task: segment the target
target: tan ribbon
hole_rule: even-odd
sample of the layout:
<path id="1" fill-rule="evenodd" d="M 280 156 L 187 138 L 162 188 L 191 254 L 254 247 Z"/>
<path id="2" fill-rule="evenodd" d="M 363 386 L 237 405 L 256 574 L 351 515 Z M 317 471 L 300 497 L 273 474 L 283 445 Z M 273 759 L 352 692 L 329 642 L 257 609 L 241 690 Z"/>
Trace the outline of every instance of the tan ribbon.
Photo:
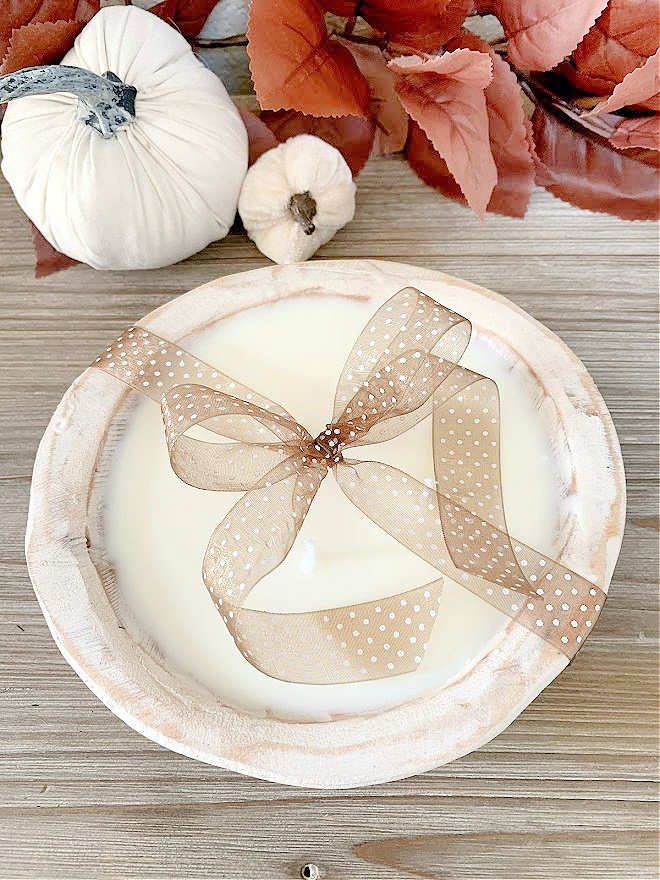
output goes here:
<path id="1" fill-rule="evenodd" d="M 604 603 L 604 592 L 571 570 L 510 536 L 505 521 L 499 461 L 499 398 L 496 382 L 457 364 L 471 338 L 470 322 L 411 287 L 394 295 L 369 321 L 348 357 L 338 383 L 332 420 L 316 439 L 282 407 L 218 371 L 174 344 L 138 326 L 129 329 L 93 364 L 161 404 L 172 468 L 182 480 L 200 489 L 246 491 L 212 535 L 202 565 L 203 581 L 243 657 L 265 674 L 288 681 L 321 684 L 370 680 L 414 671 L 423 658 L 440 600 L 443 580 L 374 601 L 310 612 L 274 613 L 244 607 L 252 588 L 283 561 L 291 548 L 323 478 L 331 469 L 345 495 L 375 523 L 421 558 L 570 657 L 577 652 Z M 345 459 L 347 449 L 394 438 L 431 414 L 433 418 L 434 489 L 385 463 Z M 187 435 L 196 424 L 235 442 L 209 443 Z M 369 568 L 367 559 L 354 575 L 361 582 Z"/>

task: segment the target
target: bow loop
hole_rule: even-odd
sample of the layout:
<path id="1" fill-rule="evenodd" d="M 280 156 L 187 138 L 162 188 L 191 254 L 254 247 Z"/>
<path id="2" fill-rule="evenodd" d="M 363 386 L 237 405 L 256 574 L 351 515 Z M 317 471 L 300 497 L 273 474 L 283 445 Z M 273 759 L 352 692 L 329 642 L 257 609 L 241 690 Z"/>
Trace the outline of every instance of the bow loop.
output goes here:
<path id="1" fill-rule="evenodd" d="M 406 349 L 393 358 L 387 359 L 374 370 L 344 409 L 338 422 L 348 435 L 347 445 L 356 446 L 382 442 L 405 432 L 431 413 L 436 389 L 441 386 L 456 367 L 453 363 L 418 349 Z"/>
<path id="2" fill-rule="evenodd" d="M 342 370 L 335 397 L 333 421 L 338 421 L 341 414 L 352 398 L 379 368 L 396 360 L 404 351 L 412 349 L 435 354 L 439 358 L 457 363 L 468 345 L 471 333 L 471 325 L 465 318 L 438 304 L 432 299 L 414 288 L 405 288 L 390 298 L 384 305 L 380 307 L 362 331 L 351 351 Z"/>
<path id="3" fill-rule="evenodd" d="M 174 386 L 163 395 L 161 405 L 171 465 L 175 473 L 185 482 L 195 487 L 223 491 L 240 491 L 252 488 L 272 469 L 308 445 L 312 437 L 293 419 L 205 386 L 184 384 Z M 237 443 L 212 442 L 188 435 L 189 430 L 203 428 L 222 436 L 241 441 Z"/>

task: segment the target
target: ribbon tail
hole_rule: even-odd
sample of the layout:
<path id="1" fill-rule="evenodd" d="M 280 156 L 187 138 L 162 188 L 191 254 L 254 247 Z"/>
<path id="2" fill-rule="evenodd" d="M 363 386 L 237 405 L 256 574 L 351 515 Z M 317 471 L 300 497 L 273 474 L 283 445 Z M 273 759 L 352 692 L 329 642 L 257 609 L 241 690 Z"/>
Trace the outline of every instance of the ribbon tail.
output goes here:
<path id="1" fill-rule="evenodd" d="M 163 338 L 137 324 L 127 329 L 104 353 L 95 360 L 91 366 L 101 369 L 135 390 L 159 403 L 163 395 L 174 386 L 189 383 L 198 383 L 233 397 L 239 398 L 294 422 L 292 415 L 280 405 L 228 376 L 184 349 L 179 344 Z"/>
<path id="2" fill-rule="evenodd" d="M 475 576 L 486 583 L 487 600 L 571 657 L 579 650 L 604 602 L 606 594 L 592 583 L 559 562 L 519 541 L 509 533 L 505 514 L 500 455 L 500 407 L 498 386 L 492 379 L 463 368 L 455 370 L 447 389 L 438 388 L 433 417 L 434 463 L 443 533 L 462 584 Z"/>
<path id="3" fill-rule="evenodd" d="M 203 580 L 217 608 L 240 650 L 249 659 L 252 653 L 249 643 L 253 641 L 249 633 L 244 632 L 239 619 L 245 602 L 253 588 L 282 562 L 287 555 L 302 525 L 320 484 L 327 471 L 324 467 L 304 465 L 301 455 L 297 455 L 276 466 L 259 484 L 243 495 L 215 530 L 208 544 L 202 567 Z"/>
<path id="4" fill-rule="evenodd" d="M 476 517 L 459 505 L 401 471 L 384 463 L 353 461 L 337 469 L 337 481 L 347 497 L 373 521 L 403 545 L 453 580 L 553 645 L 566 656 L 572 657 L 581 645 L 604 601 L 604 593 L 594 585 L 550 558 L 541 556 L 492 525 Z M 516 552 L 523 555 L 520 568 L 526 570 L 534 563 L 538 566 L 524 579 L 508 566 L 499 545 L 505 541 L 512 541 Z M 494 562 L 484 556 L 484 564 L 477 570 L 470 564 L 465 570 L 454 563 L 453 554 L 460 558 L 463 553 L 494 553 Z M 503 578 L 495 562 L 510 568 Z"/>
<path id="5" fill-rule="evenodd" d="M 323 685 L 370 681 L 415 672 L 424 658 L 442 592 L 442 578 L 424 586 L 382 599 L 316 611 L 296 613 L 273 613 L 244 608 L 240 613 L 237 633 L 243 640 L 237 644 L 247 660 L 262 672 L 274 678 L 296 683 Z"/>
<path id="6" fill-rule="evenodd" d="M 245 494 L 215 531 L 209 543 L 203 563 L 203 580 L 239 651 L 250 664 L 271 677 L 297 683 L 328 684 L 372 680 L 414 671 L 423 660 L 442 587 L 442 580 L 386 598 L 316 611 L 280 613 L 244 607 L 253 587 L 281 563 L 291 549 L 322 480 L 328 471 L 326 465 L 304 463 L 301 455 L 292 457 L 275 468 L 254 488 Z"/>

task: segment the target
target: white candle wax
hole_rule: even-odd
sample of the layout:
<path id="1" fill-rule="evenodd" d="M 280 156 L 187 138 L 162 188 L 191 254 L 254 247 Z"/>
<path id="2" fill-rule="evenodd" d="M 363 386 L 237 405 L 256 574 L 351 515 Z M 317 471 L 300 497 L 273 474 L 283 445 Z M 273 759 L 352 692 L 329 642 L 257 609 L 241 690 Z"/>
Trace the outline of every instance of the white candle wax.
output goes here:
<path id="1" fill-rule="evenodd" d="M 424 660 L 416 672 L 377 681 L 325 686 L 302 685 L 270 679 L 249 665 L 235 647 L 201 580 L 201 564 L 209 537 L 241 494 L 194 489 L 180 481 L 170 469 L 159 406 L 146 398 L 138 403 L 114 458 L 105 516 L 106 539 L 122 593 L 133 615 L 132 632 L 135 639 L 155 641 L 169 668 L 217 694 L 221 702 L 250 712 L 292 719 L 325 720 L 341 715 L 368 712 L 405 702 L 460 675 L 498 640 L 508 618 L 445 576 L 443 596 Z M 185 346 L 201 358 L 284 406 L 315 436 L 330 420 L 336 383 L 347 354 L 377 305 L 339 298 L 313 297 L 287 300 L 234 315 L 197 336 Z M 285 561 L 252 590 L 247 606 L 273 611 L 298 611 L 324 608 L 382 597 L 435 580 L 440 573 L 399 544 L 353 506 L 328 473 L 314 501 L 299 536 Z M 505 508 L 511 534 L 545 552 L 550 552 L 557 531 L 560 479 L 531 390 L 523 387 L 506 359 L 475 333 L 461 363 L 496 380 L 501 396 L 501 453 Z M 350 450 L 349 457 L 385 461 L 423 481 L 433 476 L 430 417 L 403 435 L 385 443 Z"/>

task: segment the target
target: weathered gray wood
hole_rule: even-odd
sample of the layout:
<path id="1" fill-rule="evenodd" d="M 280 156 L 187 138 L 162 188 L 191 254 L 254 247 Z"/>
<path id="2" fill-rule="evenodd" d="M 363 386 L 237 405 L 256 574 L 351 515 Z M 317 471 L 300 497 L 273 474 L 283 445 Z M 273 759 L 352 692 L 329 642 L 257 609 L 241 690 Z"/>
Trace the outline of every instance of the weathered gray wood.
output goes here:
<path id="1" fill-rule="evenodd" d="M 245 778 L 189 761 L 138 736 L 103 707 L 68 667 L 53 643 L 31 589 L 22 549 L 32 460 L 41 435 L 66 386 L 107 342 L 130 322 L 179 293 L 218 276 L 267 264 L 245 237 L 237 233 L 178 266 L 152 272 L 101 274 L 81 266 L 35 281 L 29 230 L 5 183 L 0 184 L 0 414 L 2 430 L 0 449 L 0 755 L 0 877 L 295 877 L 306 860 L 318 864 L 324 877 L 583 878 L 657 878 L 657 584 L 658 580 L 657 417 L 657 230 L 654 224 L 631 223 L 575 210 L 539 191 L 524 222 L 490 216 L 483 225 L 466 211 L 423 186 L 399 159 L 373 161 L 359 177 L 357 219 L 319 253 L 324 257 L 378 257 L 402 260 L 458 275 L 502 292 L 557 332 L 586 363 L 611 409 L 622 444 L 629 485 L 628 530 L 609 597 L 596 631 L 575 661 L 500 737 L 468 757 L 414 779 L 350 792 L 304 792 Z"/>

